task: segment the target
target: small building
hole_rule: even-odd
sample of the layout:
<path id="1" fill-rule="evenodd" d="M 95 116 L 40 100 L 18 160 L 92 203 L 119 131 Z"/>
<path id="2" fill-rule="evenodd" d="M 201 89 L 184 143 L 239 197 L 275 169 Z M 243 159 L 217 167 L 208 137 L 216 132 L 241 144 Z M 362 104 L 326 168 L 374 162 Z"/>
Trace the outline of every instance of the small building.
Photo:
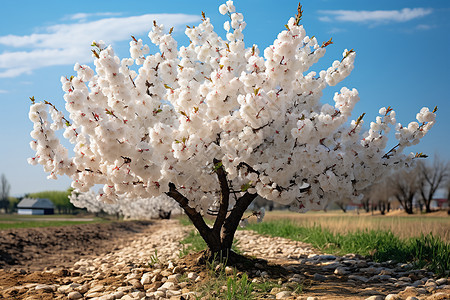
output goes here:
<path id="1" fill-rule="evenodd" d="M 45 215 L 54 214 L 54 205 L 49 199 L 37 198 L 39 199 L 28 198 L 24 198 L 19 202 L 17 206 L 18 210 L 18 214 L 25 215 Z"/>
<path id="2" fill-rule="evenodd" d="M 438 209 L 442 210 L 450 208 L 449 207 L 449 200 L 444 198 L 440 198 L 438 199 L 434 199 L 431 201 L 431 205 L 430 205 L 432 209 Z"/>

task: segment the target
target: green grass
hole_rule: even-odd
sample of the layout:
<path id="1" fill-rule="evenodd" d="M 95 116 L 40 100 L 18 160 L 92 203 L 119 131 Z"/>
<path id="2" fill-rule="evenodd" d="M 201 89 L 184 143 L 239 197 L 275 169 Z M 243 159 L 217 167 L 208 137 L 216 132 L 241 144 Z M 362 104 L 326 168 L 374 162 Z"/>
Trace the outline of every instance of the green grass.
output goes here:
<path id="1" fill-rule="evenodd" d="M 198 232 L 197 230 L 193 230 L 189 232 L 188 236 L 183 239 L 183 240 L 179 242 L 182 244 L 183 248 L 180 250 L 179 257 L 183 257 L 192 252 L 198 252 L 207 249 L 207 246 L 205 242 Z M 240 253 L 236 240 L 234 242 L 233 240 L 232 250 L 237 253 Z M 190 223 L 186 223 L 185 226 L 190 225 Z"/>
<path id="2" fill-rule="evenodd" d="M 197 299 L 203 299 L 203 297 L 208 297 L 208 299 L 246 300 L 253 300 L 265 298 L 266 295 L 275 287 L 280 288 L 282 285 L 275 280 L 271 279 L 253 282 L 245 272 L 239 272 L 235 269 L 233 269 L 232 274 L 226 274 L 224 266 L 221 264 L 221 268 L 216 269 L 216 264 L 210 264 L 208 268 L 208 279 L 196 287 L 198 292 Z M 298 296 L 302 291 L 302 285 L 296 284 L 295 285 L 285 286 L 282 290 L 289 290 Z"/>
<path id="3" fill-rule="evenodd" d="M 184 249 L 180 250 L 179 257 L 183 257 L 192 252 L 198 252 L 207 248 L 207 246 L 205 242 L 198 232 L 197 230 L 193 230 L 189 232 L 188 236 L 183 239 L 180 243 L 182 244 L 183 248 Z"/>
<path id="4" fill-rule="evenodd" d="M 450 244 L 443 241 L 441 239 L 430 234 L 407 239 L 401 239 L 390 231 L 374 230 L 367 230 L 344 233 L 333 233 L 329 230 L 316 225 L 312 227 L 302 227 L 290 221 L 282 220 L 284 221 L 273 221 L 256 224 L 250 224 L 247 228 L 262 234 L 273 236 L 277 236 L 299 241 L 310 243 L 314 247 L 325 252 L 338 255 L 342 255 L 348 253 L 354 253 L 369 257 L 378 262 L 390 260 L 394 260 L 398 262 L 411 262 L 420 268 L 425 267 L 439 275 L 445 275 L 450 269 Z"/>
<path id="5" fill-rule="evenodd" d="M 68 226 L 80 224 L 94 223 L 107 222 L 106 220 L 99 218 L 90 218 L 82 221 L 79 217 L 71 215 L 0 215 L 0 230 L 19 228 L 49 227 L 62 226 Z"/>

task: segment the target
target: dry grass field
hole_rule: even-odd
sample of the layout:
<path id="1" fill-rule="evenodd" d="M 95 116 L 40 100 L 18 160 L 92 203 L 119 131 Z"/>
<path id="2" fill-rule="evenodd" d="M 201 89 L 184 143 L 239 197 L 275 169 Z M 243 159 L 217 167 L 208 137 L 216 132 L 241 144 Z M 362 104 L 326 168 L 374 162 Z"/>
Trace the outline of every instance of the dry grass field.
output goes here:
<path id="1" fill-rule="evenodd" d="M 445 210 L 428 214 L 420 214 L 408 215 L 401 211 L 393 211 L 383 216 L 376 212 L 372 215 L 372 213 L 361 213 L 357 214 L 355 210 L 344 213 L 342 211 L 316 212 L 309 212 L 304 214 L 300 214 L 287 211 L 273 211 L 267 212 L 264 221 L 275 220 L 291 220 L 301 226 L 311 227 L 312 226 L 320 226 L 328 229 L 334 233 L 343 233 L 361 230 L 380 230 L 391 231 L 396 235 L 401 238 L 417 237 L 431 233 L 446 242 L 450 242 L 450 217 Z"/>

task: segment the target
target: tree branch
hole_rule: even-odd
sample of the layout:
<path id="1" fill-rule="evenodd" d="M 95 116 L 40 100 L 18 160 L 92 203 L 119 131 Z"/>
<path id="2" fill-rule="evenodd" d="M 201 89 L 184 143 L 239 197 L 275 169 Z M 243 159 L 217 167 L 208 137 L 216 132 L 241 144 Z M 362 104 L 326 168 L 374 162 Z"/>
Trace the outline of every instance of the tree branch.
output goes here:
<path id="1" fill-rule="evenodd" d="M 251 194 L 247 192 L 241 197 L 237 201 L 233 209 L 225 221 L 223 227 L 224 228 L 222 238 L 221 236 L 222 242 L 222 247 L 227 249 L 231 248 L 232 242 L 233 242 L 234 234 L 236 231 L 240 221 L 245 211 L 255 198 L 256 198 L 257 194 Z"/>
<path id="2" fill-rule="evenodd" d="M 229 201 L 230 189 L 228 185 L 227 175 L 224 169 L 221 161 L 214 158 L 213 161 L 214 165 L 219 167 L 215 167 L 216 171 L 219 181 L 221 189 L 221 195 L 219 211 L 212 229 L 214 235 L 220 236 L 220 231 L 225 220 L 228 211 Z"/>
<path id="3" fill-rule="evenodd" d="M 220 241 L 216 240 L 216 238 L 211 233 L 211 229 L 205 222 L 201 214 L 194 209 L 189 206 L 188 203 L 189 202 L 187 198 L 177 191 L 175 184 L 169 182 L 169 192 L 165 193 L 170 197 L 173 198 L 183 209 L 192 222 L 199 232 L 202 237 L 205 241 L 210 249 L 214 251 L 218 247 L 220 247 Z"/>

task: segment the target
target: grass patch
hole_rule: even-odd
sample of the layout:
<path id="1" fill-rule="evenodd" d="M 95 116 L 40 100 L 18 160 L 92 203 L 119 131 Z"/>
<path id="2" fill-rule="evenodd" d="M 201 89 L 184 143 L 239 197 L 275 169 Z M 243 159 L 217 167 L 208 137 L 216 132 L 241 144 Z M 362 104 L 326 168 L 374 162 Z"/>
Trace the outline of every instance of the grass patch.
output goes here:
<path id="1" fill-rule="evenodd" d="M 246 300 L 264 299 L 273 288 L 277 288 L 293 292 L 293 295 L 300 295 L 302 292 L 302 285 L 296 284 L 284 287 L 274 279 L 260 279 L 255 281 L 251 280 L 245 272 L 238 272 L 234 267 L 231 273 L 226 274 L 225 269 L 222 265 L 209 264 L 207 279 L 201 284 L 196 287 L 198 292 L 197 299 L 201 299 L 204 297 L 208 297 L 208 299 Z"/>
<path id="2" fill-rule="evenodd" d="M 371 215 L 371 213 L 363 213 L 357 214 L 353 210 L 346 213 L 337 211 L 319 212 L 313 211 L 302 214 L 286 211 L 273 211 L 266 212 L 265 221 L 290 220 L 300 227 L 312 227 L 316 225 L 329 229 L 333 233 L 345 233 L 368 230 L 383 231 L 392 231 L 397 236 L 403 239 L 412 238 L 431 233 L 435 236 L 439 236 L 444 241 L 450 243 L 450 219 L 446 212 L 439 212 L 427 214 L 420 214 L 411 215 L 401 214 L 397 210 L 383 216 L 379 214 Z"/>
<path id="3" fill-rule="evenodd" d="M 395 235 L 391 231 L 373 230 L 361 230 L 345 233 L 332 233 L 330 230 L 317 225 L 310 227 L 302 227 L 288 220 L 273 221 L 256 224 L 250 224 L 247 228 L 262 234 L 273 236 L 277 236 L 299 241 L 310 243 L 317 249 L 338 255 L 350 253 L 354 253 L 369 257 L 378 262 L 390 260 L 394 260 L 398 262 L 412 263 L 421 268 L 425 267 L 439 275 L 449 275 L 445 273 L 450 269 L 450 244 L 443 241 L 438 237 L 435 237 L 431 234 L 413 238 L 401 239 Z"/>
<path id="4" fill-rule="evenodd" d="M 20 228 L 50 227 L 63 226 L 69 226 L 81 224 L 96 223 L 101 223 L 108 222 L 107 220 L 99 218 L 88 218 L 84 220 L 78 217 L 70 215 L 5 215 L 0 215 L 0 230 Z"/>
<path id="5" fill-rule="evenodd" d="M 187 237 L 186 237 L 182 240 L 179 242 L 181 243 L 183 248 L 181 249 L 179 253 L 179 257 L 181 258 L 192 252 L 198 252 L 207 249 L 207 246 L 205 242 L 198 232 L 197 230 L 193 230 L 191 231 L 190 231 Z M 235 239 L 233 242 L 232 249 L 235 253 L 240 254 L 241 254 L 241 252 L 238 248 L 238 243 Z"/>
<path id="6" fill-rule="evenodd" d="M 183 247 L 180 251 L 179 256 L 179 257 L 183 257 L 192 252 L 198 252 L 207 248 L 207 246 L 205 242 L 198 232 L 197 230 L 194 230 L 190 231 L 187 237 L 180 241 Z"/>

